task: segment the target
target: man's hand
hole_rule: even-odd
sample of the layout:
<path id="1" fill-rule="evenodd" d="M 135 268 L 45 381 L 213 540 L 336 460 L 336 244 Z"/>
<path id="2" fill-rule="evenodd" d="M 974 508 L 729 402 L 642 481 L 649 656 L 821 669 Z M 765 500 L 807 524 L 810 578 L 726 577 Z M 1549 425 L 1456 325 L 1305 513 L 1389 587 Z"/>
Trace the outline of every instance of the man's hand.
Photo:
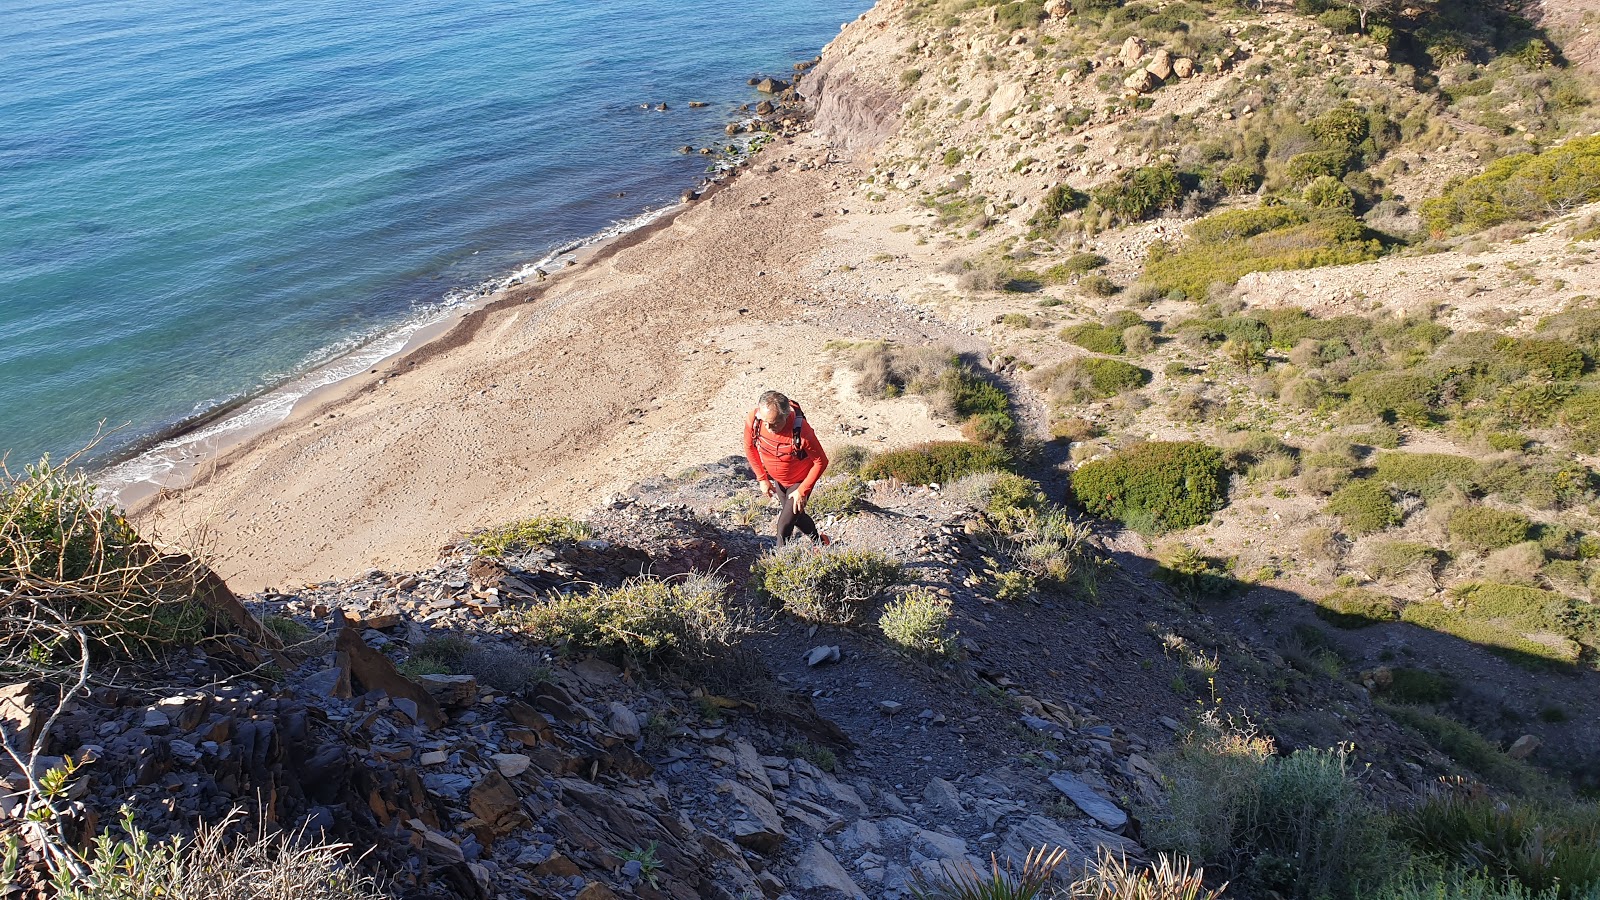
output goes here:
<path id="1" fill-rule="evenodd" d="M 773 497 L 774 493 L 771 481 L 763 478 L 759 483 L 764 496 L 769 499 Z"/>
<path id="2" fill-rule="evenodd" d="M 796 515 L 803 514 L 808 500 L 808 495 L 803 492 L 796 492 L 793 496 L 794 511 Z"/>

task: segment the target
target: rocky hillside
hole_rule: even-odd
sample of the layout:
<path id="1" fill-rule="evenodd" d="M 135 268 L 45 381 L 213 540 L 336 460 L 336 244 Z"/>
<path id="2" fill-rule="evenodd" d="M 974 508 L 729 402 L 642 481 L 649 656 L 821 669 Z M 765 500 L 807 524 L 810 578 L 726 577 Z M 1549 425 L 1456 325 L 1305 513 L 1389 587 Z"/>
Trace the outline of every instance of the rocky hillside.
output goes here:
<path id="1" fill-rule="evenodd" d="M 781 371 L 847 394 L 862 423 L 889 400 L 913 398 L 961 441 L 906 448 L 845 418 L 824 438 L 837 462 L 812 504 L 835 546 L 776 555 L 741 459 L 707 460 L 634 486 L 596 509 L 490 527 L 447 547 L 434 568 L 302 585 L 245 598 L 277 640 L 224 638 L 117 671 L 51 721 L 58 694 L 34 684 L 7 699 L 6 739 L 37 738 L 43 769 L 78 766 L 54 795 L 65 841 L 81 846 L 126 803 L 151 832 L 180 834 L 241 804 L 264 820 L 370 850 L 360 863 L 404 897 L 904 897 L 1047 846 L 1068 851 L 1053 884 L 1064 890 L 1103 854 L 1143 861 L 1182 854 L 1235 897 L 1404 896 L 1416 877 L 1449 896 L 1495 897 L 1478 877 L 1564 896 L 1600 878 L 1593 802 L 1600 721 L 1600 459 L 1600 311 L 1600 177 L 1595 84 L 1582 71 L 1585 18 L 1551 2 L 1540 17 L 1491 4 L 1394 4 L 885 0 L 846 29 L 771 114 L 781 122 L 809 108 L 815 144 L 771 143 L 740 179 L 824 172 L 850 199 L 789 225 L 829 234 L 804 276 L 822 298 L 806 314 L 832 341 Z M 37 868 L 51 842 L 21 828 Z"/>

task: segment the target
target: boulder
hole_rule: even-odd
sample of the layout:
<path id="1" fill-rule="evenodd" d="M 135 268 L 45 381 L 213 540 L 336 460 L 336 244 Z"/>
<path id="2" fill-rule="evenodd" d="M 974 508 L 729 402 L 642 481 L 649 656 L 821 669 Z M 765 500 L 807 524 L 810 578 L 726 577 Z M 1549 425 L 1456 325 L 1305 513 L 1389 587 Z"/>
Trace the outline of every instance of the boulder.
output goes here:
<path id="1" fill-rule="evenodd" d="M 1009 82 L 994 92 L 989 101 L 988 118 L 991 123 L 999 123 L 1007 118 L 1024 103 L 1026 96 L 1024 85 L 1020 82 Z"/>
<path id="2" fill-rule="evenodd" d="M 1151 74 L 1164 81 L 1172 76 L 1173 72 L 1172 56 L 1166 48 L 1159 48 L 1154 53 L 1151 61 L 1146 67 Z"/>
<path id="3" fill-rule="evenodd" d="M 459 709 L 469 708 L 477 703 L 479 692 L 477 680 L 473 675 L 422 675 L 416 680 L 444 707 Z"/>
<path id="4" fill-rule="evenodd" d="M 434 728 L 441 727 L 447 722 L 442 708 L 429 692 L 400 673 L 389 658 L 368 646 L 361 638 L 356 628 L 350 626 L 341 614 L 336 614 L 336 621 L 342 621 L 335 648 L 349 655 L 351 679 L 365 691 L 381 691 L 393 699 L 407 699 L 416 705 L 418 722 Z"/>
<path id="5" fill-rule="evenodd" d="M 1118 830 L 1125 826 L 1129 820 L 1127 814 L 1110 801 L 1101 796 L 1091 787 L 1070 773 L 1060 772 L 1049 776 L 1049 782 L 1064 794 L 1082 811 L 1109 829 Z"/>
<path id="6" fill-rule="evenodd" d="M 1066 17 L 1072 8 L 1071 3 L 1066 0 L 1046 0 L 1044 7 L 1044 11 L 1049 18 L 1056 19 L 1061 19 Z"/>
<path id="7" fill-rule="evenodd" d="M 1160 86 L 1161 80 L 1144 68 L 1140 68 L 1127 77 L 1123 83 L 1125 88 L 1135 93 L 1142 94 L 1150 93 Z"/>
<path id="8" fill-rule="evenodd" d="M 788 84 L 780 80 L 774 79 L 769 77 L 761 80 L 755 86 L 757 91 L 762 93 L 771 94 L 777 94 L 781 93 L 788 88 Z"/>
<path id="9" fill-rule="evenodd" d="M 1523 735 L 1514 742 L 1507 752 L 1512 759 L 1521 760 L 1525 759 L 1536 751 L 1542 744 L 1541 739 L 1533 735 Z"/>
<path id="10" fill-rule="evenodd" d="M 468 796 L 468 806 L 474 815 L 488 825 L 495 834 L 502 836 L 531 824 L 521 805 L 521 799 L 512 783 L 498 772 L 492 772 L 472 788 Z"/>
<path id="11" fill-rule="evenodd" d="M 952 783 L 944 779 L 935 777 L 928 784 L 924 792 L 924 799 L 931 804 L 945 812 L 952 815 L 965 815 L 965 810 L 960 799 L 958 790 Z"/>
<path id="12" fill-rule="evenodd" d="M 729 830 L 735 843 L 761 853 L 769 853 L 777 849 L 787 836 L 781 817 L 773 805 L 753 789 L 735 781 L 724 781 L 716 787 L 717 792 L 730 795 L 742 809 L 744 816 L 731 824 Z"/>
<path id="13" fill-rule="evenodd" d="M 1132 66 L 1144 55 L 1145 47 L 1143 40 L 1136 36 L 1129 36 L 1123 45 L 1120 54 L 1121 59 L 1127 66 Z"/>
<path id="14" fill-rule="evenodd" d="M 612 701 L 609 706 L 607 724 L 608 729 L 613 734 L 628 741 L 633 741 L 641 737 L 641 727 L 636 714 L 627 706 L 619 702 Z"/>
<path id="15" fill-rule="evenodd" d="M 818 842 L 813 841 L 795 864 L 793 876 L 790 880 L 790 886 L 803 889 L 811 889 L 832 892 L 823 896 L 842 895 L 846 897 L 866 900 L 866 895 L 843 868 L 835 857 Z"/>
<path id="16" fill-rule="evenodd" d="M 1180 57 L 1173 61 L 1173 72 L 1180 78 L 1187 79 L 1193 77 L 1196 73 L 1195 65 L 1193 60 L 1187 57 Z"/>

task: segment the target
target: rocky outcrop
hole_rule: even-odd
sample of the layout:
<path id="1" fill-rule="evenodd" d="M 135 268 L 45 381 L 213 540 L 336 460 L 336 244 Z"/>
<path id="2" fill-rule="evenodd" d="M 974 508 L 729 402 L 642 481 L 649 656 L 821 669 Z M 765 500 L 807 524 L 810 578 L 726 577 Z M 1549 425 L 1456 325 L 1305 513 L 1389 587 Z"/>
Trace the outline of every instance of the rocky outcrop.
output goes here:
<path id="1" fill-rule="evenodd" d="M 899 130 L 902 120 L 900 109 L 903 97 L 870 76 L 859 73 L 848 58 L 838 54 L 825 53 L 822 60 L 810 73 L 805 90 L 812 110 L 812 128 L 818 135 L 843 152 L 859 157 L 867 155 Z"/>

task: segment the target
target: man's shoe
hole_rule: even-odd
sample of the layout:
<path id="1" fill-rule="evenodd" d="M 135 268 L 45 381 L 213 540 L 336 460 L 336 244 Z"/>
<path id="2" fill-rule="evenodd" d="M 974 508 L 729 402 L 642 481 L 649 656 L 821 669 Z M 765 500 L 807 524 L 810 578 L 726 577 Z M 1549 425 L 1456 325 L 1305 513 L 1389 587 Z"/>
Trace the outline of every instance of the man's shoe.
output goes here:
<path id="1" fill-rule="evenodd" d="M 819 531 L 816 542 L 819 546 L 826 547 L 832 544 L 832 538 L 827 534 Z"/>

